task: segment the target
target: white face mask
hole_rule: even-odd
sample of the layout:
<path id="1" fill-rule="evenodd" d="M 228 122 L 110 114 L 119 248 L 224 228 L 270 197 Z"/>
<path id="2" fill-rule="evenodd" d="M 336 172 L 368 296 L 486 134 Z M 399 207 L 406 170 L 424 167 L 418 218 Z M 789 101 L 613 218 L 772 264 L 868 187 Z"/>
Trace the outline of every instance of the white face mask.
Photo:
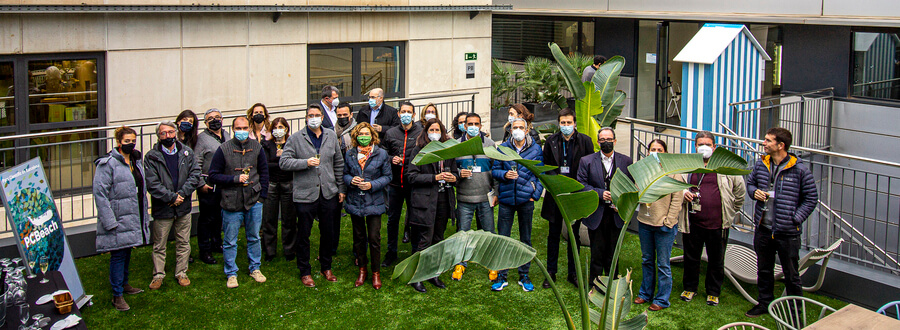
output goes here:
<path id="1" fill-rule="evenodd" d="M 322 121 L 322 117 L 312 117 L 308 119 L 307 124 L 310 128 L 315 129 L 316 129 L 321 125 Z"/>
<path id="2" fill-rule="evenodd" d="M 701 154 L 702 154 L 704 159 L 709 159 L 711 156 L 713 152 L 713 148 L 709 146 L 704 145 L 702 146 L 697 147 L 697 152 Z"/>
<path id="3" fill-rule="evenodd" d="M 525 134 L 524 130 L 519 129 L 515 129 L 513 130 L 512 131 L 512 137 L 517 141 L 521 141 L 525 139 Z"/>
<path id="4" fill-rule="evenodd" d="M 428 136 L 431 141 L 439 141 L 441 137 L 441 134 L 439 133 L 428 133 Z"/>
<path id="5" fill-rule="evenodd" d="M 425 113 L 424 118 L 427 120 L 425 121 L 437 118 L 435 114 L 428 113 L 430 114 L 426 114 Z"/>
<path id="6" fill-rule="evenodd" d="M 335 108 L 340 104 L 339 98 L 334 98 L 331 103 L 332 107 Z"/>
<path id="7" fill-rule="evenodd" d="M 508 121 L 511 125 L 516 118 L 517 120 L 517 117 L 515 116 L 510 116 L 508 117 Z"/>
<path id="8" fill-rule="evenodd" d="M 286 130 L 284 129 L 274 129 L 272 132 L 273 136 L 276 138 L 281 138 L 285 136 L 286 134 Z"/>

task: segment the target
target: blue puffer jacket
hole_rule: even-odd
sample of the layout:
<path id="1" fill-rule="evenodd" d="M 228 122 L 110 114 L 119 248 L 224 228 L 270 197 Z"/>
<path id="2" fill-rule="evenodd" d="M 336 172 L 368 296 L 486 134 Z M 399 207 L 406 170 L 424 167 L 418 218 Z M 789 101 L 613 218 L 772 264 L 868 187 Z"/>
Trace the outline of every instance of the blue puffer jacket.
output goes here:
<path id="1" fill-rule="evenodd" d="M 358 148 L 354 147 L 347 151 L 345 157 L 343 177 L 344 183 L 347 188 L 347 194 L 344 206 L 348 214 L 364 217 L 374 215 L 380 215 L 386 213 L 386 205 L 384 195 L 384 189 L 391 182 L 392 176 L 391 165 L 387 152 L 377 145 L 372 148 L 371 154 L 366 162 L 365 170 L 362 172 L 358 160 Z M 372 184 L 372 188 L 360 195 L 360 189 L 351 183 L 354 176 L 360 176 Z"/>
<path id="2" fill-rule="evenodd" d="M 774 206 L 775 218 L 773 226 L 773 233 L 800 235 L 800 225 L 805 221 L 815 208 L 818 200 L 818 196 L 814 178 L 810 170 L 800 163 L 795 155 L 789 154 L 787 159 L 782 161 L 787 162 L 783 169 L 777 172 L 775 176 L 775 197 Z M 756 162 L 752 172 L 747 179 L 747 192 L 752 199 L 756 191 L 760 189 L 764 191 L 770 190 L 770 169 L 773 165 L 770 156 L 766 155 Z M 754 216 L 754 225 L 759 227 L 764 211 L 765 202 L 756 200 Z"/>
<path id="3" fill-rule="evenodd" d="M 499 183 L 498 188 L 499 202 L 508 205 L 519 205 L 527 202 L 531 199 L 538 200 L 542 194 L 543 188 L 536 175 L 525 167 L 517 164 L 519 177 L 515 180 L 506 179 L 505 175 L 515 163 L 511 161 L 505 162 L 499 161 L 495 161 L 492 170 L 492 175 Z M 526 136 L 526 143 L 520 155 L 523 159 L 536 160 L 542 162 L 537 165 L 542 165 L 543 159 L 543 153 L 541 148 L 530 136 Z M 516 148 L 512 141 L 507 141 L 500 145 L 516 150 Z"/>

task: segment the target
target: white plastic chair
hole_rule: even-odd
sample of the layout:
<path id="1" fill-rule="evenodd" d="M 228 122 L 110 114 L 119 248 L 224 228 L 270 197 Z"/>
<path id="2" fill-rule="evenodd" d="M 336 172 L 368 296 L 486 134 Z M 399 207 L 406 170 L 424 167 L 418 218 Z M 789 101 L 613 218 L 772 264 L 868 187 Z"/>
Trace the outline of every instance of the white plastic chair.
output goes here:
<path id="1" fill-rule="evenodd" d="M 734 322 L 722 326 L 717 330 L 771 330 L 763 326 L 757 324 L 746 322 Z"/>
<path id="2" fill-rule="evenodd" d="M 768 309 L 769 313 L 776 322 L 779 330 L 799 330 L 814 322 L 819 320 L 826 316 L 827 311 L 833 313 L 837 310 L 824 304 L 806 297 L 790 296 L 785 296 L 776 299 L 769 304 Z M 812 322 L 807 322 L 807 303 L 814 306 L 811 308 L 820 307 L 821 309 L 817 318 Z"/>

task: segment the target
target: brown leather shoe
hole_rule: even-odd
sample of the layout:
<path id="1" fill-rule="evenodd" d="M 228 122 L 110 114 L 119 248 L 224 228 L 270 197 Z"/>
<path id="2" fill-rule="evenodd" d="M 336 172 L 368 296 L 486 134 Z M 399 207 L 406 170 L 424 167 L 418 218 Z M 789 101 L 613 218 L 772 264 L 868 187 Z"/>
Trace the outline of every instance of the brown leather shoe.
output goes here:
<path id="1" fill-rule="evenodd" d="M 646 303 L 647 301 L 639 297 L 637 298 L 635 298 L 633 302 L 634 304 L 638 304 L 638 305 Z"/>
<path id="2" fill-rule="evenodd" d="M 131 295 L 142 293 L 144 292 L 144 290 L 137 288 L 133 287 L 130 285 L 124 285 L 123 288 L 123 293 Z"/>
<path id="3" fill-rule="evenodd" d="M 188 286 L 192 283 L 186 274 L 185 275 L 177 276 L 176 277 L 178 284 L 182 286 Z"/>
<path id="4" fill-rule="evenodd" d="M 122 296 L 117 296 L 119 297 L 113 297 L 112 302 L 115 308 L 119 311 L 128 311 L 131 307 L 127 304 Z"/>
<path id="5" fill-rule="evenodd" d="M 301 281 L 304 286 L 312 288 L 315 287 L 315 283 L 311 275 L 301 276 Z"/>
<path id="6" fill-rule="evenodd" d="M 664 309 L 665 307 L 660 306 L 654 303 L 655 304 L 651 304 L 648 308 L 648 310 L 653 311 L 658 311 Z"/>
<path id="7" fill-rule="evenodd" d="M 373 276 L 372 283 L 373 287 L 377 290 L 381 288 L 382 287 L 382 283 L 381 279 L 380 274 L 379 272 L 373 272 Z"/>
<path id="8" fill-rule="evenodd" d="M 359 287 L 359 286 L 363 285 L 366 279 L 366 268 L 364 267 L 360 267 L 360 271 L 358 279 L 355 282 L 355 287 Z"/>
<path id="9" fill-rule="evenodd" d="M 322 272 L 321 273 L 326 280 L 330 282 L 337 282 L 337 278 L 336 277 L 331 270 L 327 270 Z"/>
<path id="10" fill-rule="evenodd" d="M 158 277 L 154 277 L 149 285 L 149 289 L 154 290 L 159 289 L 161 286 L 163 282 L 163 278 Z"/>

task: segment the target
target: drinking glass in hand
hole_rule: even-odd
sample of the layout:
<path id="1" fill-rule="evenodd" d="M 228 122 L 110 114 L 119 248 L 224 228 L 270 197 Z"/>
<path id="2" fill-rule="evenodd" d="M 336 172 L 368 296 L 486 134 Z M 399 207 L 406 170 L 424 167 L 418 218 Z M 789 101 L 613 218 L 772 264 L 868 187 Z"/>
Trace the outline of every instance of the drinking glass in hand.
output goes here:
<path id="1" fill-rule="evenodd" d="M 694 196 L 693 199 L 690 204 L 691 209 L 690 207 L 689 213 L 694 214 L 701 211 L 701 207 L 700 200 L 701 196 L 700 195 L 699 189 L 691 189 Z"/>
<path id="2" fill-rule="evenodd" d="M 49 282 L 49 281 L 46 277 L 46 273 L 49 267 L 49 258 L 46 256 L 41 256 L 40 259 L 40 266 L 43 277 L 43 279 L 38 283 L 44 284 Z"/>
<path id="3" fill-rule="evenodd" d="M 360 187 L 365 181 L 364 176 L 360 176 L 360 181 L 358 185 L 357 186 L 359 190 L 359 193 L 357 193 L 361 196 L 365 195 L 365 191 Z"/>

